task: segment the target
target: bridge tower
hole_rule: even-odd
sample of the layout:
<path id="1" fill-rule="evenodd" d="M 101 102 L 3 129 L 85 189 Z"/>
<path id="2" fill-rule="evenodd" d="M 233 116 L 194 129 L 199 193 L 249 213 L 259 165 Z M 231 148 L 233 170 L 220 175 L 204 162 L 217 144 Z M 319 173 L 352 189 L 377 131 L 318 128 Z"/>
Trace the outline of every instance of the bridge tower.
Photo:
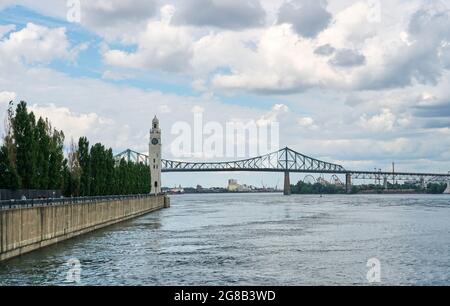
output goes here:
<path id="1" fill-rule="evenodd" d="M 162 153 L 161 150 L 162 146 L 161 141 L 161 131 L 158 118 L 157 119 L 156 115 L 152 122 L 152 127 L 150 132 L 149 155 L 149 160 L 151 180 L 151 194 L 157 194 L 161 193 L 161 174 L 162 164 L 161 157 Z"/>

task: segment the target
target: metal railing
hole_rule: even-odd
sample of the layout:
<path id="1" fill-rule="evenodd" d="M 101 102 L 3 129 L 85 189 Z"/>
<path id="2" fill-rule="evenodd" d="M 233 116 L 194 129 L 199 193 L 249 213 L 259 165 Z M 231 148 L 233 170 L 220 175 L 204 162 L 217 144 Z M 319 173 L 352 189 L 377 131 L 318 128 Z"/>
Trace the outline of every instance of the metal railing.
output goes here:
<path id="1" fill-rule="evenodd" d="M 69 197 L 41 199 L 12 200 L 4 201 L 0 201 L 0 210 L 16 209 L 21 208 L 39 207 L 46 206 L 69 205 L 76 204 L 93 203 L 97 203 L 111 201 L 116 201 L 132 199 L 137 199 L 153 197 L 157 196 L 164 195 L 164 193 L 156 194 L 147 194 L 125 195 L 98 196 L 90 197 Z"/>

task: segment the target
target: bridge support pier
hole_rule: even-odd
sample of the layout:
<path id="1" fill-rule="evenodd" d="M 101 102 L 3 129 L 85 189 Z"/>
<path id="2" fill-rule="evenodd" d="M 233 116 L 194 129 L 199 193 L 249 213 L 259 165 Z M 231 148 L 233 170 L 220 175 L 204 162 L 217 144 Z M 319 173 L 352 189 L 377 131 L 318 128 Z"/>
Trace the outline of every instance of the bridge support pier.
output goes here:
<path id="1" fill-rule="evenodd" d="M 422 178 L 421 181 L 421 187 L 423 190 L 427 190 L 427 184 L 424 178 Z"/>
<path id="2" fill-rule="evenodd" d="M 447 183 L 447 187 L 445 191 L 444 190 L 444 194 L 450 194 L 450 181 L 448 182 Z"/>
<path id="3" fill-rule="evenodd" d="M 387 192 L 388 188 L 388 181 L 387 177 L 384 177 L 384 190 L 386 190 Z"/>
<path id="4" fill-rule="evenodd" d="M 352 191 L 352 177 L 350 173 L 347 173 L 346 176 L 346 191 L 349 195 Z"/>
<path id="5" fill-rule="evenodd" d="M 284 187 L 284 195 L 286 196 L 290 196 L 291 194 L 290 176 L 290 173 L 287 171 L 285 172 Z"/>

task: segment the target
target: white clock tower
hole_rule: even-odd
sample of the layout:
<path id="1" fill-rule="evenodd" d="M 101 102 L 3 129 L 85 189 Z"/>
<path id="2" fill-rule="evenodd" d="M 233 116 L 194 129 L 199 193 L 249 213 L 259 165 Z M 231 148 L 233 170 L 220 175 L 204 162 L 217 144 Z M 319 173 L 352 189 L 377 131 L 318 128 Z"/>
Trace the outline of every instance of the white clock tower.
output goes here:
<path id="1" fill-rule="evenodd" d="M 157 194 L 161 193 L 161 170 L 162 166 L 161 157 L 161 130 L 159 125 L 159 121 L 155 115 L 155 117 L 152 122 L 152 128 L 150 132 L 149 156 L 149 160 L 151 179 L 151 194 Z"/>

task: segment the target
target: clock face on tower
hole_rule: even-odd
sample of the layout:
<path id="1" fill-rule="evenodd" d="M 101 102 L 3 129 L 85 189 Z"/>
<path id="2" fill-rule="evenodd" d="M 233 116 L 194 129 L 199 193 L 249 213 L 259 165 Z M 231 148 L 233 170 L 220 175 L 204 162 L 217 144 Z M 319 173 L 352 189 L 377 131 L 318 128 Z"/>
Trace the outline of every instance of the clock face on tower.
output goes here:
<path id="1" fill-rule="evenodd" d="M 153 145 L 157 145 L 159 142 L 160 141 L 156 138 L 153 138 L 151 141 L 151 142 Z"/>

